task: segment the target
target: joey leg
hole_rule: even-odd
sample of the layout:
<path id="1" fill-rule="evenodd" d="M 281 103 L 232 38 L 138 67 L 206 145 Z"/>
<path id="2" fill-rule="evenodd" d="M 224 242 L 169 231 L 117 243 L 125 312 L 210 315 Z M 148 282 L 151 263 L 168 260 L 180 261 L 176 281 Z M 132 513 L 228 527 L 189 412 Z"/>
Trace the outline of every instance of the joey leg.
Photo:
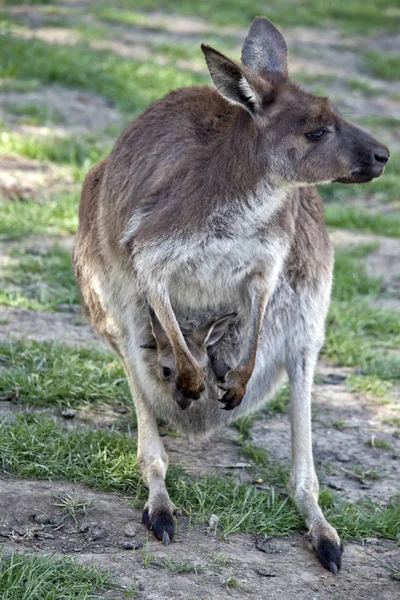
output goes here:
<path id="1" fill-rule="evenodd" d="M 265 278 L 261 272 L 253 275 L 246 285 L 246 292 L 249 309 L 248 311 L 248 324 L 244 350 L 239 364 L 233 369 L 228 371 L 224 378 L 224 382 L 218 386 L 226 392 L 220 400 L 224 405 L 223 410 L 230 410 L 239 406 L 246 391 L 247 384 L 252 374 L 254 368 L 263 319 L 269 295 Z"/>
<path id="2" fill-rule="evenodd" d="M 178 388 L 186 398 L 195 399 L 199 399 L 201 393 L 205 388 L 205 374 L 190 352 L 183 336 L 171 305 L 167 290 L 163 286 L 159 286 L 149 293 L 150 301 L 152 307 L 161 327 L 165 333 L 171 345 L 174 355 L 178 372 L 176 384 Z"/>

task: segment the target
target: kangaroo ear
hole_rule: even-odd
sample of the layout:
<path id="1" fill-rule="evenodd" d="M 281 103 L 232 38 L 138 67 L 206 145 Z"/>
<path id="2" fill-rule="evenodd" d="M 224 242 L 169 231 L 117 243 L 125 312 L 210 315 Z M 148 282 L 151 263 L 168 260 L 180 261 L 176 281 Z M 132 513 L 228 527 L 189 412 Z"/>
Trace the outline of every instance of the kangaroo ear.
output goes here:
<path id="1" fill-rule="evenodd" d="M 260 77 L 250 69 L 233 61 L 208 45 L 202 44 L 201 48 L 204 54 L 209 72 L 214 84 L 221 95 L 231 103 L 237 104 L 243 106 L 253 117 L 257 114 L 262 106 L 264 98 L 272 92 L 272 88 Z"/>
<path id="2" fill-rule="evenodd" d="M 161 349 L 165 348 L 169 343 L 168 337 L 166 335 L 153 309 L 150 307 L 150 316 L 152 332 L 157 344 L 153 346 L 150 344 L 142 346 L 140 347 L 155 348 L 159 347 Z"/>
<path id="3" fill-rule="evenodd" d="M 192 334 L 194 338 L 197 345 L 206 347 L 211 346 L 218 342 L 222 337 L 226 331 L 230 323 L 237 315 L 236 313 L 231 313 L 207 325 L 196 331 Z"/>
<path id="4" fill-rule="evenodd" d="M 243 46 L 241 59 L 243 64 L 248 66 L 258 73 L 263 72 L 277 74 L 285 78 L 288 76 L 287 61 L 288 50 L 283 36 L 269 20 L 263 17 L 257 17 L 252 24 Z"/>

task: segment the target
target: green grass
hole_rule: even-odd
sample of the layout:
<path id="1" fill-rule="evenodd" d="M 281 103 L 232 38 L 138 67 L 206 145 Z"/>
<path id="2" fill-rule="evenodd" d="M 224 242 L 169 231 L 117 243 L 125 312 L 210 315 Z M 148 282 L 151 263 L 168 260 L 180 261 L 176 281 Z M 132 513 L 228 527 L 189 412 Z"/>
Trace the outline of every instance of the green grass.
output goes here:
<path id="1" fill-rule="evenodd" d="M 132 406 L 128 385 L 119 361 L 113 354 L 100 350 L 65 346 L 60 344 L 31 342 L 24 343 L 23 341 L 0 345 L 0 395 L 17 402 L 22 405 L 39 406 L 80 407 L 89 404 L 107 404 L 115 406 Z M 133 414 L 129 419 L 132 423 Z"/>
<path id="2" fill-rule="evenodd" d="M 136 459 L 136 441 L 130 437 L 113 431 L 92 430 L 88 429 L 67 430 L 52 420 L 30 414 L 18 415 L 15 423 L 3 424 L 0 439 L 0 463 L 4 472 L 31 478 L 48 478 L 80 482 L 100 489 L 120 492 L 134 497 L 136 502 L 143 503 L 147 495 L 139 474 Z M 194 518 L 205 521 L 212 514 L 217 514 L 222 531 L 227 535 L 234 532 L 247 531 L 272 535 L 286 535 L 302 527 L 301 519 L 290 500 L 276 493 L 273 488 L 261 491 L 236 479 L 214 475 L 193 479 L 183 473 L 171 469 L 166 479 L 172 502 Z M 385 506 L 379 506 L 370 502 L 363 504 L 340 503 L 329 491 L 323 491 L 321 499 L 327 518 L 336 526 L 343 537 L 364 537 L 372 534 L 395 540 L 398 531 L 400 516 L 400 499 L 393 499 Z"/>
<path id="3" fill-rule="evenodd" d="M 393 448 L 392 447 L 391 443 L 387 440 L 380 438 L 374 439 L 371 437 L 366 443 L 367 446 L 379 449 L 387 450 L 391 450 Z"/>
<path id="4" fill-rule="evenodd" d="M 371 52 L 371 51 L 365 54 L 365 61 L 366 67 L 370 72 L 379 77 L 386 80 L 398 80 L 400 77 L 400 53 Z"/>
<path id="5" fill-rule="evenodd" d="M 385 90 L 372 85 L 368 82 L 358 78 L 359 77 L 350 77 L 347 81 L 349 88 L 355 90 L 362 92 L 370 96 L 376 96 L 384 94 Z"/>
<path id="6" fill-rule="evenodd" d="M 101 573 L 91 566 L 83 566 L 69 558 L 55 558 L 51 556 L 40 556 L 36 554 L 9 552 L 3 549 L 0 553 L 0 587 L 2 600 L 93 600 L 100 598 L 99 593 L 115 587 L 111 582 L 108 572 Z"/>
<path id="7" fill-rule="evenodd" d="M 100 161 L 111 149 L 111 142 L 100 143 L 98 136 L 94 134 L 88 134 L 79 136 L 55 136 L 41 137 L 34 135 L 27 135 L 6 131 L 0 132 L 0 152 L 9 153 L 16 153 L 32 159 L 51 162 L 62 165 L 69 168 L 77 181 L 82 180 L 87 171 L 96 163 Z"/>
<path id="8" fill-rule="evenodd" d="M 0 81 L 0 92 L 26 92 L 37 91 L 41 85 L 39 79 L 21 79 L 11 78 L 9 79 L 5 78 Z"/>
<path id="9" fill-rule="evenodd" d="M 338 365 L 349 366 L 357 366 L 364 375 L 371 375 L 383 380 L 400 380 L 400 361 L 397 355 L 390 351 L 397 348 L 400 344 L 400 323 L 397 313 L 371 308 L 368 300 L 380 292 L 380 281 L 367 276 L 360 260 L 372 247 L 368 246 L 354 247 L 337 250 L 336 255 L 332 301 L 327 322 L 327 332 L 324 353 Z"/>
<path id="10" fill-rule="evenodd" d="M 79 304 L 79 295 L 72 268 L 70 253 L 56 243 L 52 248 L 42 253 L 33 253 L 29 251 L 21 252 L 20 250 L 12 252 L 13 262 L 5 266 L 0 276 L 0 304 L 16 307 L 23 307 L 35 310 L 56 310 L 60 304 Z"/>
<path id="11" fill-rule="evenodd" d="M 104 17 L 125 24 L 136 24 L 138 21 L 136 16 L 129 18 L 129 12 L 133 10 L 137 15 L 141 10 L 156 10 L 161 12 L 191 15 L 204 18 L 218 25 L 226 25 L 233 24 L 247 27 L 255 16 L 263 15 L 269 18 L 278 25 L 293 26 L 303 25 L 321 27 L 328 25 L 336 25 L 348 33 L 368 33 L 380 28 L 395 31 L 399 24 L 399 14 L 394 0 L 370 0 L 367 4 L 361 0 L 338 0 L 334 3 L 327 0 L 299 0 L 295 3 L 287 1 L 275 0 L 270 0 L 267 4 L 261 0 L 250 0 L 244 3 L 240 0 L 216 0 L 212 2 L 198 2 L 190 0 L 118 0 L 113 5 L 112 13 L 108 10 Z M 99 15 L 99 6 L 95 10 Z M 120 9 L 122 14 L 118 16 Z"/>
<path id="12" fill-rule="evenodd" d="M 377 398 L 382 400 L 385 402 L 390 402 L 392 386 L 390 382 L 384 381 L 378 377 L 373 375 L 357 375 L 353 373 L 348 375 L 346 382 L 351 391 L 361 392 L 362 393 L 373 398 Z"/>
<path id="13" fill-rule="evenodd" d="M 86 45 L 52 45 L 39 40 L 26 40 L 8 35 L 0 36 L 0 78 L 37 79 L 43 83 L 56 83 L 91 90 L 115 102 L 120 109 L 134 113 L 144 108 L 151 102 L 169 91 L 180 87 L 208 81 L 208 77 L 166 65 L 160 66 L 148 60 L 144 61 L 121 57 L 107 50 L 95 50 Z"/>
<path id="14" fill-rule="evenodd" d="M 365 269 L 360 262 L 361 259 L 367 256 L 377 248 L 378 244 L 374 243 L 365 244 L 351 245 L 344 248 L 335 249 L 335 256 L 333 299 L 340 301 L 349 301 L 360 296 L 378 295 L 382 289 L 382 284 L 380 279 L 367 276 Z"/>
<path id="15" fill-rule="evenodd" d="M 325 214 L 327 226 L 337 227 L 377 234 L 392 237 L 400 237 L 400 212 L 395 212 L 387 214 L 381 214 L 358 207 L 344 205 L 345 204 L 333 203 L 325 206 Z"/>
<path id="16" fill-rule="evenodd" d="M 8 113 L 18 116 L 20 121 L 25 124 L 33 125 L 52 124 L 56 124 L 63 123 L 65 119 L 61 112 L 54 109 L 45 104 L 4 104 L 3 106 Z"/>
<path id="17" fill-rule="evenodd" d="M 78 224 L 78 213 L 79 197 L 78 193 L 58 193 L 52 195 L 44 201 L 39 202 L 32 200 L 23 201 L 15 200 L 0 200 L 0 209 L 1 213 L 0 228 L 0 240 L 9 240 L 16 239 L 31 234 L 53 234 L 62 235 L 76 232 Z"/>

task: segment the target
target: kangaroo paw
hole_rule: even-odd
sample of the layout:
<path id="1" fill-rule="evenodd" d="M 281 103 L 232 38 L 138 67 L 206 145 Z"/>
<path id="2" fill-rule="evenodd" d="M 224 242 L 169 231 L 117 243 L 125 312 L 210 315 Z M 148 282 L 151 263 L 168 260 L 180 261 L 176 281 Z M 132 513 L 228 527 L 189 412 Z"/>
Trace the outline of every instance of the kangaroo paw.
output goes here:
<path id="1" fill-rule="evenodd" d="M 343 550 L 343 544 L 336 532 L 331 526 L 325 524 L 320 530 L 316 529 L 310 531 L 307 537 L 311 541 L 317 557 L 320 562 L 326 569 L 331 571 L 335 576 L 341 568 L 341 562 Z"/>
<path id="2" fill-rule="evenodd" d="M 151 509 L 150 507 L 146 507 L 143 512 L 142 521 L 148 529 L 152 531 L 157 539 L 163 542 L 164 545 L 168 545 L 173 538 L 175 529 L 174 526 L 174 521 L 172 511 L 166 508 L 161 508 Z"/>

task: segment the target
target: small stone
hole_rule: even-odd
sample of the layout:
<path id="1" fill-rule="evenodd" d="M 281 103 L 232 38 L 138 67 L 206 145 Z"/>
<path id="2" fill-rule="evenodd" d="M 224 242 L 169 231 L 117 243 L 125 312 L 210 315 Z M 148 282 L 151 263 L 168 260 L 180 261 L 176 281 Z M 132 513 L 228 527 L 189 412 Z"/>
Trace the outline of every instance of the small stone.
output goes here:
<path id="1" fill-rule="evenodd" d="M 79 528 L 79 533 L 87 533 L 90 527 L 88 523 L 83 523 Z"/>
<path id="2" fill-rule="evenodd" d="M 39 530 L 34 533 L 34 534 L 36 538 L 41 539 L 54 539 L 54 536 L 51 534 L 41 530 Z"/>
<path id="3" fill-rule="evenodd" d="M 266 537 L 260 538 L 258 539 L 256 543 L 256 548 L 261 551 L 266 553 L 269 554 L 281 553 L 283 551 L 282 550 L 278 545 L 271 542 L 271 538 L 268 536 L 264 536 Z"/>
<path id="4" fill-rule="evenodd" d="M 275 571 L 264 568 L 255 568 L 254 571 L 258 574 L 263 577 L 276 577 L 276 573 Z"/>
<path id="5" fill-rule="evenodd" d="M 101 527 L 95 527 L 91 528 L 91 536 L 90 536 L 92 541 L 96 541 L 104 538 L 107 534 L 105 530 Z"/>
<path id="6" fill-rule="evenodd" d="M 339 385 L 345 381 L 347 379 L 347 375 L 345 375 L 334 373 L 330 373 L 324 378 L 323 383 L 324 383 L 328 385 Z"/>
<path id="7" fill-rule="evenodd" d="M 209 520 L 209 525 L 210 529 L 216 529 L 217 525 L 218 527 L 219 520 L 220 520 L 218 516 L 214 514 L 211 514 Z"/>
<path id="8" fill-rule="evenodd" d="M 120 547 L 126 550 L 135 550 L 139 549 L 143 547 L 143 543 L 135 540 L 122 540 L 120 544 Z"/>
<path id="9" fill-rule="evenodd" d="M 69 408 L 61 411 L 61 416 L 66 419 L 72 419 L 76 416 L 77 412 L 76 410 Z"/>
<path id="10" fill-rule="evenodd" d="M 364 543 L 369 544 L 373 544 L 375 545 L 380 543 L 379 540 L 379 539 L 372 537 L 368 537 L 364 539 Z"/>
<path id="11" fill-rule="evenodd" d="M 137 533 L 136 527 L 134 522 L 129 522 L 125 525 L 124 530 L 124 532 L 125 536 L 130 537 L 135 537 Z"/>
<path id="12" fill-rule="evenodd" d="M 44 525 L 46 524 L 50 524 L 54 523 L 54 519 L 48 516 L 43 514 L 41 515 L 36 514 L 32 514 L 31 517 L 32 520 L 36 522 L 35 523 Z"/>
<path id="13" fill-rule="evenodd" d="M 340 462 L 350 462 L 351 459 L 348 454 L 344 453 L 337 453 L 336 455 L 336 459 Z"/>

